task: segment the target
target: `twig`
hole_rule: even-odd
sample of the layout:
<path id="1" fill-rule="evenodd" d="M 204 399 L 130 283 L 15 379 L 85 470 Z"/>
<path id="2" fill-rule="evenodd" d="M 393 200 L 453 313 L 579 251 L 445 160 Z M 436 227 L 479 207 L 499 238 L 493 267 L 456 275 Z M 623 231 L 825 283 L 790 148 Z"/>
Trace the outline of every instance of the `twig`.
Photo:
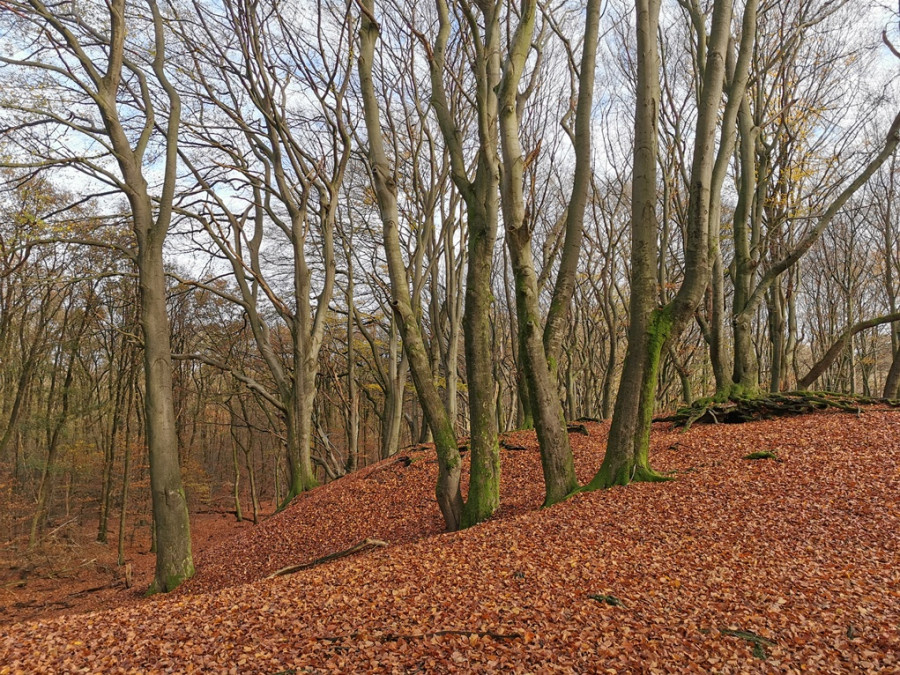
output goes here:
<path id="1" fill-rule="evenodd" d="M 122 580 L 116 580 L 114 581 L 103 585 L 81 590 L 69 594 L 65 597 L 75 597 L 116 587 L 122 584 Z"/>
<path id="2" fill-rule="evenodd" d="M 79 518 L 76 516 L 63 523 L 46 534 L 42 538 L 42 540 L 47 538 L 51 536 L 64 527 L 70 524 Z"/>

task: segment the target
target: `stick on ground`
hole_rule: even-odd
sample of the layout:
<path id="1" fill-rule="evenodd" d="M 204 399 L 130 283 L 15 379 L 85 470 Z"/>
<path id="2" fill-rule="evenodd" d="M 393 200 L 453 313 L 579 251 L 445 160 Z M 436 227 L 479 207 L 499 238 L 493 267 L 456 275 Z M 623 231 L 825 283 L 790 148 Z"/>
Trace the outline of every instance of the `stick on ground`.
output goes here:
<path id="1" fill-rule="evenodd" d="M 390 545 L 386 542 L 375 539 L 367 538 L 348 548 L 316 559 L 310 562 L 286 567 L 280 569 L 265 578 L 270 579 L 308 569 L 327 562 L 348 556 L 369 548 L 384 547 Z"/>

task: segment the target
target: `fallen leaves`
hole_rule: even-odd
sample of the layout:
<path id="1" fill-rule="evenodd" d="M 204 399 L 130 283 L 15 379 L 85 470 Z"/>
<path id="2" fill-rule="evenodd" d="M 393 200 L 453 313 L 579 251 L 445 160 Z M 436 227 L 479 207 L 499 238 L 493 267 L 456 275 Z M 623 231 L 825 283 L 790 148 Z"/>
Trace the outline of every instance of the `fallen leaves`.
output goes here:
<path id="1" fill-rule="evenodd" d="M 181 672 L 300 673 L 393 672 L 768 672 L 801 673 L 898 672 L 900 609 L 900 415 L 867 410 L 860 416 L 826 414 L 743 425 L 697 426 L 685 434 L 654 426 L 652 461 L 658 470 L 678 471 L 678 480 L 579 495 L 551 509 L 541 509 L 540 463 L 532 433 L 508 434 L 506 442 L 526 450 L 503 451 L 503 503 L 496 519 L 461 533 L 442 534 L 433 495 L 434 466 L 427 451 L 411 451 L 412 463 L 383 464 L 303 496 L 290 509 L 212 550 L 200 563 L 201 574 L 182 593 L 107 612 L 0 627 L 0 675 L 22 672 Z M 607 425 L 589 424 L 590 436 L 572 434 L 581 480 L 586 480 L 601 462 Z M 303 564 L 348 548 L 369 537 L 392 544 L 267 581 L 262 578 L 280 567 Z M 747 453 L 777 447 L 784 462 L 744 462 Z M 624 600 L 626 607 L 614 607 L 589 597 L 593 594 Z M 758 642 L 726 631 L 759 637 Z"/>

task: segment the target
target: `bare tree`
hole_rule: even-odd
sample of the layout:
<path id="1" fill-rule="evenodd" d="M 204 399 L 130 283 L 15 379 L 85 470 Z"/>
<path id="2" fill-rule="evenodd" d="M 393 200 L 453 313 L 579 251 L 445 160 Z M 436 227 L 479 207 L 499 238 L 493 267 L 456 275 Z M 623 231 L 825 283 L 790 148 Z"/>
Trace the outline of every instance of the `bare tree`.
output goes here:
<path id="1" fill-rule="evenodd" d="M 17 164 L 38 169 L 71 167 L 127 198 L 133 239 L 128 245 L 87 238 L 79 241 L 114 248 L 135 261 L 139 277 L 146 394 L 147 439 L 150 451 L 153 508 L 158 542 L 156 572 L 151 591 L 169 591 L 194 574 L 187 504 L 181 480 L 172 389 L 172 365 L 167 314 L 163 247 L 170 226 L 177 178 L 177 153 L 182 102 L 167 76 L 166 21 L 155 0 L 139 5 L 120 0 L 96 6 L 90 11 L 77 11 L 69 5 L 46 5 L 40 0 L 8 2 L 3 21 L 22 32 L 17 57 L 1 57 L 7 87 L 22 85 L 17 104 L 8 99 L 6 133 L 16 134 L 23 159 Z M 161 184 L 152 186 L 151 164 L 161 170 Z M 74 144 L 58 141 L 59 132 L 81 139 Z"/>
<path id="2" fill-rule="evenodd" d="M 287 6 L 230 0 L 217 9 L 195 2 L 195 26 L 179 33 L 191 53 L 193 87 L 189 96 L 203 111 L 196 122 L 186 123 L 186 141 L 195 151 L 184 150 L 184 159 L 205 195 L 202 203 L 193 202 L 184 209 L 204 227 L 238 282 L 236 296 L 209 284 L 203 284 L 241 307 L 249 320 L 257 345 L 276 386 L 277 407 L 285 420 L 290 481 L 283 505 L 316 484 L 311 457 L 318 362 L 335 281 L 334 231 L 341 184 L 351 151 L 349 122 L 345 96 L 349 82 L 349 18 L 320 12 L 314 34 L 292 29 L 298 19 Z M 291 350 L 286 363 L 274 349 L 268 307 L 288 329 Z M 246 206 L 243 210 L 232 206 L 236 193 Z M 310 107 L 301 99 L 298 87 L 314 101 Z M 285 270 L 282 245 L 290 252 Z"/>

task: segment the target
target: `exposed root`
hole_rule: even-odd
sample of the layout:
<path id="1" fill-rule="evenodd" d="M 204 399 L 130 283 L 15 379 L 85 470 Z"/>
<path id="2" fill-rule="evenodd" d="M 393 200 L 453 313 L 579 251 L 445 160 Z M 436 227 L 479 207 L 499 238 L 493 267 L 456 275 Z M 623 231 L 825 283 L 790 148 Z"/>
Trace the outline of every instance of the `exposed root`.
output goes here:
<path id="1" fill-rule="evenodd" d="M 800 415 L 828 409 L 834 409 L 857 414 L 862 411 L 862 406 L 877 404 L 900 408 L 900 402 L 884 399 L 826 392 L 795 391 L 779 393 L 761 393 L 757 395 L 734 395 L 724 399 L 714 398 L 704 398 L 677 410 L 675 414 L 654 421 L 669 421 L 686 430 L 696 423 L 704 424 L 739 423 L 766 420 L 778 417 Z"/>

